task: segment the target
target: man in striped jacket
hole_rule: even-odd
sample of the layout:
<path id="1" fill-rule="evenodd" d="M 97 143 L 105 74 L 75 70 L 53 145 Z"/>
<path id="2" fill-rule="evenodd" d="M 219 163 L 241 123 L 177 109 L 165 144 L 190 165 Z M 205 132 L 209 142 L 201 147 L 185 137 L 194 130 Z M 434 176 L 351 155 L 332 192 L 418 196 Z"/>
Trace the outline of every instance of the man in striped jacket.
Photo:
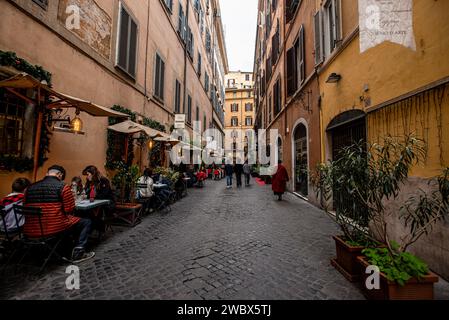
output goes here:
<path id="1" fill-rule="evenodd" d="M 65 170 L 62 166 L 54 165 L 48 169 L 47 176 L 42 180 L 33 184 L 26 190 L 24 202 L 26 206 L 42 208 L 42 232 L 38 217 L 27 217 L 24 226 L 24 234 L 31 238 L 37 238 L 55 235 L 70 229 L 70 231 L 79 234 L 78 242 L 72 253 L 72 262 L 77 263 L 92 258 L 95 254 L 92 252 L 86 253 L 85 249 L 91 228 L 91 219 L 82 219 L 71 215 L 75 208 L 75 200 L 73 195 L 69 186 L 64 184 L 65 174 Z"/>

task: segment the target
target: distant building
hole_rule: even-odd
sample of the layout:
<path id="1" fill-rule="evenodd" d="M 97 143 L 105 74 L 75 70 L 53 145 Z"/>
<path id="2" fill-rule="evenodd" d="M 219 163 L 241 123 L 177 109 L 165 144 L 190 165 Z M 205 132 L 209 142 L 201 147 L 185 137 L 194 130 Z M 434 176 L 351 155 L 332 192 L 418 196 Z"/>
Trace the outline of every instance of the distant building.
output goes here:
<path id="1" fill-rule="evenodd" d="M 244 154 L 241 155 L 241 158 L 246 158 L 248 150 L 248 138 L 245 134 L 246 130 L 254 129 L 255 112 L 254 101 L 254 89 L 253 72 L 229 72 L 225 77 L 226 89 L 225 118 L 225 128 L 227 134 L 225 144 L 225 148 L 227 152 L 232 152 L 235 159 L 238 155 L 239 157 L 238 150 L 243 150 Z"/>

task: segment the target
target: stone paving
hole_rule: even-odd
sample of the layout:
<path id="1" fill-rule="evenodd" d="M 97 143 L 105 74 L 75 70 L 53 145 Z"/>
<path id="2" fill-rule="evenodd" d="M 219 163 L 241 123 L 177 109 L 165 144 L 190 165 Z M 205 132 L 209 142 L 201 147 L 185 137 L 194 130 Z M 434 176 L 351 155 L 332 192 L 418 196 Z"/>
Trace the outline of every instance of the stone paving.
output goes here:
<path id="1" fill-rule="evenodd" d="M 189 196 L 174 205 L 170 213 L 157 213 L 144 218 L 143 222 L 134 228 L 117 231 L 95 248 L 96 257 L 80 265 L 81 290 L 68 291 L 65 286 L 66 277 L 65 266 L 55 266 L 39 279 L 32 279 L 19 274 L 3 277 L 0 281 L 0 298 L 5 299 L 191 299 L 347 299 L 364 299 L 359 289 L 348 281 L 330 265 L 330 260 L 336 253 L 331 235 L 338 233 L 337 225 L 320 210 L 290 194 L 286 195 L 283 202 L 275 201 L 268 186 L 253 185 L 248 188 L 226 190 L 224 181 L 216 182 L 208 181 L 204 189 L 189 190 Z M 449 285 L 441 280 L 436 289 L 437 298 L 449 298 Z"/>

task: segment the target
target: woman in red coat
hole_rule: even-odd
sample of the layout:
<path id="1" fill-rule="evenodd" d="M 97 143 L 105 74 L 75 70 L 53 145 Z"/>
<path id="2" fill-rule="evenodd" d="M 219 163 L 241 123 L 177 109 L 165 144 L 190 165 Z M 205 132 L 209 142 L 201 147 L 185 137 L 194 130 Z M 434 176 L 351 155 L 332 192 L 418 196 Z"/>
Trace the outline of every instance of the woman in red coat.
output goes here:
<path id="1" fill-rule="evenodd" d="M 272 189 L 274 193 L 274 194 L 278 196 L 278 201 L 282 201 L 282 195 L 285 193 L 286 189 L 286 184 L 289 179 L 288 174 L 286 168 L 282 165 L 282 161 L 279 161 L 277 171 L 273 176 L 272 179 Z"/>

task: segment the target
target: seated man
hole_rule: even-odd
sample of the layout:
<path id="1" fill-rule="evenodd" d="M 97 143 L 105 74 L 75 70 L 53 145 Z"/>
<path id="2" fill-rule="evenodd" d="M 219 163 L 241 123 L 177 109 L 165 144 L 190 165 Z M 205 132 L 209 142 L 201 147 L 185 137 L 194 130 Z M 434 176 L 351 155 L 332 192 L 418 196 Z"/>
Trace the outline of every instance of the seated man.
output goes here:
<path id="1" fill-rule="evenodd" d="M 85 249 L 91 229 L 91 219 L 82 219 L 71 215 L 75 208 L 75 200 L 72 192 L 69 186 L 64 184 L 65 168 L 56 165 L 49 168 L 46 177 L 42 180 L 30 186 L 25 192 L 24 205 L 31 207 L 37 207 L 42 208 L 42 229 L 43 236 L 53 236 L 70 229 L 79 234 L 78 242 L 72 252 L 71 262 L 77 263 L 92 258 L 95 254 L 94 252 L 86 253 Z M 41 231 L 38 217 L 27 217 L 24 226 L 24 233 L 31 238 L 37 238 L 41 237 Z"/>
<path id="2" fill-rule="evenodd" d="M 24 193 L 26 189 L 31 183 L 28 179 L 24 178 L 18 178 L 13 182 L 12 187 L 12 192 L 1 200 L 0 201 L 0 206 L 4 207 L 6 214 L 5 219 L 6 227 L 6 231 L 4 224 L 0 222 L 0 232 L 14 232 L 23 226 L 25 220 L 23 216 L 17 215 L 17 220 L 14 212 L 13 205 L 22 205 L 24 197 Z"/>

